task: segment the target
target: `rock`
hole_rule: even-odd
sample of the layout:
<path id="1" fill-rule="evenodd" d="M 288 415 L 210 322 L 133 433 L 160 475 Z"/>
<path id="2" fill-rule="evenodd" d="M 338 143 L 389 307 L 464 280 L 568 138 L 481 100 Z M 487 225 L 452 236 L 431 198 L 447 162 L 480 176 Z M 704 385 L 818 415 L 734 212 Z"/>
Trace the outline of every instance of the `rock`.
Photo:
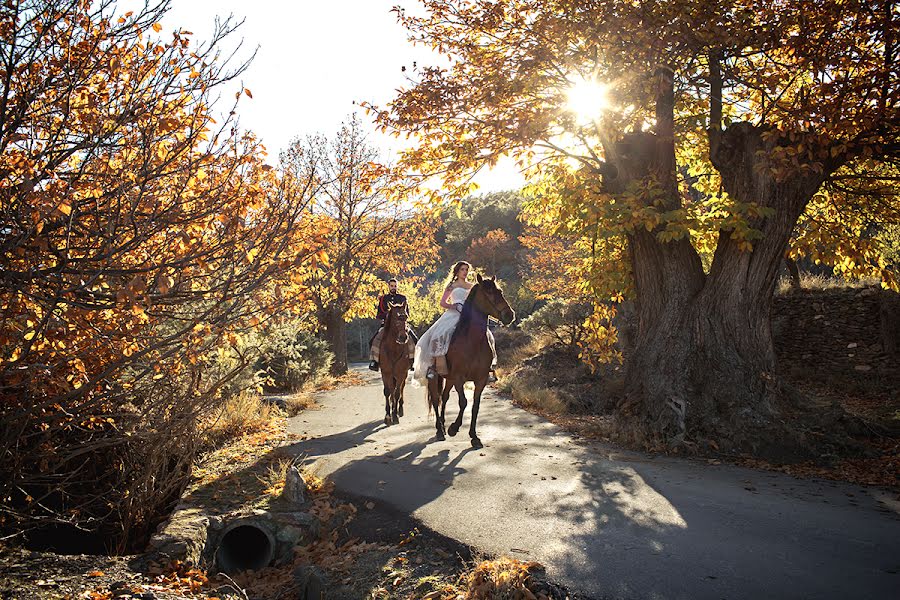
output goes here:
<path id="1" fill-rule="evenodd" d="M 864 365 L 856 365 L 854 366 L 854 370 L 862 372 L 867 372 L 872 370 L 872 368 L 870 365 L 866 365 L 862 364 Z"/>
<path id="2" fill-rule="evenodd" d="M 185 508 L 173 513 L 170 518 L 151 539 L 149 545 L 151 553 L 163 556 L 172 560 L 177 560 L 194 565 L 199 565 L 206 545 L 209 525 L 209 518 L 198 508 Z"/>
<path id="3" fill-rule="evenodd" d="M 858 343 L 856 343 L 854 342 L 847 345 L 848 350 L 849 349 L 853 349 L 858 347 Z"/>
<path id="4" fill-rule="evenodd" d="M 282 490 L 281 498 L 289 502 L 297 504 L 301 504 L 305 503 L 308 489 L 307 485 L 303 477 L 298 468 L 294 465 L 288 470 L 283 491 Z"/>
<path id="5" fill-rule="evenodd" d="M 297 597 L 300 600 L 320 600 L 324 597 L 325 589 L 325 577 L 321 570 L 312 566 L 304 565 L 297 568 L 293 571 L 292 576 L 297 583 L 300 591 Z"/>

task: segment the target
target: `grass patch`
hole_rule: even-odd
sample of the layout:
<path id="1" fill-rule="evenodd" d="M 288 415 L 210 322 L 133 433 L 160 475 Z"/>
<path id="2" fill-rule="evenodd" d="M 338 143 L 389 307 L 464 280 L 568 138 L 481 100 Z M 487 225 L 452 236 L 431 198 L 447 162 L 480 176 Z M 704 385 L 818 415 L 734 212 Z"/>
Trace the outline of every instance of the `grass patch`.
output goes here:
<path id="1" fill-rule="evenodd" d="M 270 463 L 261 476 L 256 477 L 264 487 L 263 493 L 272 496 L 279 496 L 283 490 L 288 471 L 293 464 L 292 460 L 285 458 L 281 458 Z"/>
<path id="2" fill-rule="evenodd" d="M 509 386 L 509 392 L 514 403 L 528 409 L 557 414 L 564 414 L 567 410 L 567 406 L 556 390 L 543 387 L 534 377 L 515 377 Z"/>
<path id="3" fill-rule="evenodd" d="M 228 440 L 263 431 L 269 428 L 273 421 L 284 416 L 283 411 L 265 400 L 257 394 L 250 392 L 244 392 L 226 400 L 220 408 L 207 417 L 207 425 L 203 431 L 203 446 L 208 447 L 217 447 Z"/>
<path id="4" fill-rule="evenodd" d="M 854 280 L 845 278 L 838 276 L 828 276 L 809 273 L 801 272 L 800 277 L 800 287 L 804 290 L 823 290 L 852 288 L 857 289 L 879 285 L 879 280 L 875 278 L 866 278 Z M 793 290 L 791 281 L 789 277 L 781 277 L 778 282 L 776 290 L 776 295 L 783 295 L 791 293 Z"/>
<path id="5" fill-rule="evenodd" d="M 314 398 L 315 386 L 307 384 L 299 391 L 285 398 L 284 403 L 284 409 L 288 417 L 292 417 L 302 412 L 316 407 L 317 403 Z"/>
<path id="6" fill-rule="evenodd" d="M 517 348 L 511 352 L 504 352 L 501 347 L 499 354 L 499 361 L 495 372 L 498 378 L 498 382 L 497 386 L 501 387 L 508 378 L 519 366 L 525 360 L 539 353 L 548 344 L 548 338 L 545 336 L 536 336 L 531 339 L 525 344 Z"/>
<path id="7" fill-rule="evenodd" d="M 324 375 L 316 379 L 313 388 L 316 391 L 327 391 L 345 387 L 350 387 L 365 384 L 365 379 L 358 373 L 353 371 L 349 371 L 341 376 L 336 376 L 329 374 Z"/>

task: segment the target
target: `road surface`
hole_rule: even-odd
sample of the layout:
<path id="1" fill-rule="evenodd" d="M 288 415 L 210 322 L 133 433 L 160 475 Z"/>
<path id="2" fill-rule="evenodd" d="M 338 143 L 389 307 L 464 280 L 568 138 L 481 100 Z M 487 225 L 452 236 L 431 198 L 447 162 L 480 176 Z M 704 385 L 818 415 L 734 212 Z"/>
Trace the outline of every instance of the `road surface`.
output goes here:
<path id="1" fill-rule="evenodd" d="M 551 579 L 588 598 L 685 599 L 835 598 L 900 599 L 900 502 L 894 493 L 847 484 L 800 480 L 780 474 L 623 451 L 603 444 L 581 441 L 543 419 L 518 408 L 507 399 L 487 393 L 482 401 L 478 433 L 486 447 L 473 450 L 468 439 L 469 408 L 460 434 L 441 443 L 434 439 L 433 416 L 428 417 L 424 390 L 407 386 L 405 416 L 397 426 L 384 427 L 380 378 L 358 366 L 368 384 L 320 394 L 321 409 L 304 412 L 289 421 L 289 431 L 311 437 L 296 444 L 295 449 L 318 474 L 330 477 L 341 491 L 384 503 L 410 514 L 434 530 L 488 553 L 544 563 Z M 457 415 L 455 391 L 447 407 L 448 425 Z"/>

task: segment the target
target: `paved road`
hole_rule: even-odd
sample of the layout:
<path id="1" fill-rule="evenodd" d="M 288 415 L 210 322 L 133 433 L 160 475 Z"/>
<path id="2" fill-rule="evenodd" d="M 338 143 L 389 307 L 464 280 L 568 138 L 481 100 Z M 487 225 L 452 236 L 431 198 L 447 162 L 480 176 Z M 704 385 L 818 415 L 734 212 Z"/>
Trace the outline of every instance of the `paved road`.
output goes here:
<path id="1" fill-rule="evenodd" d="M 288 422 L 290 431 L 314 437 L 297 443 L 296 450 L 323 475 L 332 477 L 338 489 L 385 503 L 409 513 L 434 530 L 489 553 L 539 561 L 545 565 L 551 578 L 590 598 L 685 599 L 835 598 L 896 599 L 900 597 L 900 502 L 894 494 L 844 484 L 802 481 L 778 474 L 624 452 L 599 444 L 579 441 L 556 426 L 513 406 L 508 400 L 487 394 L 482 403 L 478 432 L 486 447 L 475 451 L 468 444 L 468 417 L 460 434 L 441 443 L 434 439 L 433 417 L 427 417 L 424 390 L 407 388 L 406 415 L 398 426 L 384 427 L 380 382 L 369 376 L 367 385 L 321 394 L 322 409 L 306 412 Z M 454 393 L 448 406 L 448 424 L 458 413 Z"/>

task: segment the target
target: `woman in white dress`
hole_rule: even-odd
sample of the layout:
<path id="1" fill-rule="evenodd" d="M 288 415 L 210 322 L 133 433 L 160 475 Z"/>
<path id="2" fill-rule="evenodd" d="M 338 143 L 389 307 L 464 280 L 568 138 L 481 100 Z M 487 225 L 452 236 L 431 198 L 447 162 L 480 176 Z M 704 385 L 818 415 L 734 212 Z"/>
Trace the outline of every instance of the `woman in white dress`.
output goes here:
<path id="1" fill-rule="evenodd" d="M 460 317 L 467 296 L 474 284 L 467 280 L 471 265 L 464 261 L 459 261 L 452 269 L 450 282 L 446 287 L 440 301 L 440 306 L 446 310 L 437 320 L 420 338 L 416 345 L 415 352 L 413 380 L 424 386 L 427 380 L 433 377 L 435 372 L 446 375 L 445 356 L 449 348 L 450 341 Z M 487 333 L 492 350 L 494 349 L 493 335 L 489 329 Z M 494 361 L 496 361 L 496 352 L 494 352 Z"/>

